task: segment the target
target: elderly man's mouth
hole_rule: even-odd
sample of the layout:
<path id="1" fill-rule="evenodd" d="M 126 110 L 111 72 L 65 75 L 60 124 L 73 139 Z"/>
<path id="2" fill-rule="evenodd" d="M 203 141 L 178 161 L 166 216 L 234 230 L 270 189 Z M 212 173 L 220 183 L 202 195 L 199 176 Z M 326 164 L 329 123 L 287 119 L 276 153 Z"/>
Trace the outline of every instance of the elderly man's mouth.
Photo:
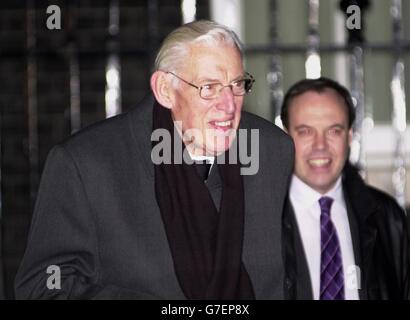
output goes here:
<path id="1" fill-rule="evenodd" d="M 225 131 L 232 129 L 233 121 L 231 120 L 227 120 L 225 121 L 213 121 L 209 122 L 210 126 L 214 129 Z"/>

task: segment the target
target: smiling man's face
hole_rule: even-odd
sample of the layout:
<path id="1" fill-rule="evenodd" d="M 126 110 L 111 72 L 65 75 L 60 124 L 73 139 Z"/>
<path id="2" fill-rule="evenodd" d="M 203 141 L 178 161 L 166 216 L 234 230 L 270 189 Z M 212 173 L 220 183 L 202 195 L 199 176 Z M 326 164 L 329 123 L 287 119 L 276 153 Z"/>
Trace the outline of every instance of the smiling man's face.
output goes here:
<path id="1" fill-rule="evenodd" d="M 180 81 L 173 94 L 174 102 L 171 111 L 174 121 L 181 121 L 183 134 L 190 129 L 195 129 L 193 140 L 189 147 L 191 153 L 214 156 L 222 153 L 229 149 L 234 139 L 239 125 L 244 97 L 240 96 L 234 96 L 230 87 L 224 87 L 216 99 L 208 100 L 201 98 L 198 89 Z M 226 85 L 243 78 L 244 72 L 240 53 L 236 47 L 229 45 L 213 46 L 199 43 L 191 46 L 184 66 L 177 71 L 178 76 L 198 87 L 212 83 L 219 83 Z"/>
<path id="2" fill-rule="evenodd" d="M 289 105 L 289 128 L 288 132 L 293 139 L 295 144 L 295 167 L 294 172 L 297 177 L 314 189 L 322 194 L 324 194 L 332 188 L 340 175 L 348 155 L 349 146 L 352 138 L 352 131 L 348 126 L 348 122 L 347 109 L 341 97 L 332 89 L 326 89 L 322 92 L 308 91 L 294 98 Z"/>

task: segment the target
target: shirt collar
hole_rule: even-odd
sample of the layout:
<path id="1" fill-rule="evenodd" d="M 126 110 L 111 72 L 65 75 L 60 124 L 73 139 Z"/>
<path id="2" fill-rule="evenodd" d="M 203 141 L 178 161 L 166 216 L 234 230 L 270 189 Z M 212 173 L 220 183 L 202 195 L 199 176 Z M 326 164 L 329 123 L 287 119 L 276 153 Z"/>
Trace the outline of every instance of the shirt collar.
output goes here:
<path id="1" fill-rule="evenodd" d="M 305 208 L 309 208 L 313 205 L 317 204 L 318 201 L 321 197 L 326 196 L 333 198 L 335 202 L 342 203 L 344 202 L 343 191 L 342 193 L 341 175 L 337 180 L 334 186 L 327 193 L 323 194 L 319 193 L 308 185 L 295 175 L 293 174 L 290 187 L 290 196 L 292 201 L 296 202 L 300 205 Z"/>
<path id="2" fill-rule="evenodd" d="M 205 161 L 209 164 L 213 164 L 215 159 L 215 157 L 211 156 L 196 155 L 192 155 L 188 150 L 190 156 L 193 161 L 200 161 L 207 160 Z"/>

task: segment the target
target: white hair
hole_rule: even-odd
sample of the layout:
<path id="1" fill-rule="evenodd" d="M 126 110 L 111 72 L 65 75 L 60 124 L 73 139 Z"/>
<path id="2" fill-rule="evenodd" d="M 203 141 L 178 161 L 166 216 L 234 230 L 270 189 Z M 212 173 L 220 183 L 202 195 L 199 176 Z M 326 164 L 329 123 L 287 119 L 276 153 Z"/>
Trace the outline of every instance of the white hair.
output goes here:
<path id="1" fill-rule="evenodd" d="M 176 72 L 184 63 L 186 56 L 189 52 L 190 46 L 199 43 L 204 43 L 212 46 L 222 44 L 233 46 L 237 48 L 242 58 L 243 55 L 242 50 L 242 45 L 236 34 L 231 30 L 225 26 L 212 21 L 200 20 L 183 25 L 172 32 L 165 38 L 157 54 L 155 61 L 155 70 Z"/>

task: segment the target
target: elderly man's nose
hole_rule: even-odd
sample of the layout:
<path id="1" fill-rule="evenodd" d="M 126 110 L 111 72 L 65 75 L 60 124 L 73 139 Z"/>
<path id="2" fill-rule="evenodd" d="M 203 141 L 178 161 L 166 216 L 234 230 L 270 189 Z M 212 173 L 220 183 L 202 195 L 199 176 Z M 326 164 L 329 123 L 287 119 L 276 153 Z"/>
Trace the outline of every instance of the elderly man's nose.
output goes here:
<path id="1" fill-rule="evenodd" d="M 236 107 L 234 97 L 231 86 L 226 86 L 221 89 L 220 94 L 220 102 L 218 105 L 218 109 L 222 109 L 227 113 L 231 113 L 235 112 Z"/>

